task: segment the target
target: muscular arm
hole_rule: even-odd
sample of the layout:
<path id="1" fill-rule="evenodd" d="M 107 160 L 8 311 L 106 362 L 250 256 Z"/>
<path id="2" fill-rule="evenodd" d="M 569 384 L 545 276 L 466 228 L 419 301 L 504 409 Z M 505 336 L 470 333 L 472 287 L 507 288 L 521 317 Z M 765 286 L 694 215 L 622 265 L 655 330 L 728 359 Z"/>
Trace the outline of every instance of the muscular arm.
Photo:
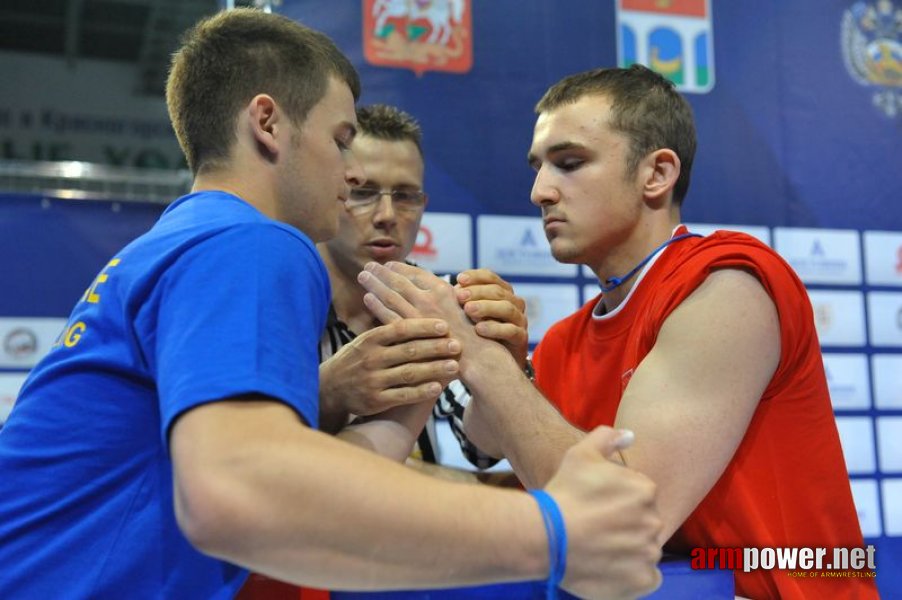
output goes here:
<path id="1" fill-rule="evenodd" d="M 208 403 L 191 410 L 175 421 L 170 438 L 177 519 L 187 537 L 200 551 L 286 581 L 324 587 L 367 589 L 444 586 L 543 578 L 549 569 L 543 523 L 533 500 L 521 492 L 453 483 L 430 478 L 304 426 L 293 411 L 282 403 L 256 398 Z M 584 597 L 627 597 L 650 591 L 660 579 L 653 565 L 659 556 L 652 550 L 660 524 L 653 511 L 653 487 L 644 477 L 604 460 L 619 442 L 611 430 L 599 430 L 565 456 L 561 470 L 547 488 L 560 504 L 570 533 L 570 551 L 565 588 Z M 610 533 L 601 540 L 597 531 Z M 464 505 L 478 510 L 459 510 Z"/>
<path id="2" fill-rule="evenodd" d="M 636 432 L 637 441 L 632 449 L 623 453 L 626 463 L 651 477 L 659 486 L 665 536 L 669 537 L 685 520 L 720 477 L 741 442 L 756 407 L 778 364 L 781 352 L 779 322 L 775 306 L 759 282 L 750 274 L 736 270 L 716 271 L 668 317 L 661 329 L 654 347 L 638 367 L 625 392 L 616 417 L 616 426 L 629 428 Z"/>
<path id="3" fill-rule="evenodd" d="M 752 275 L 735 269 L 716 271 L 667 318 L 650 353 L 642 361 L 624 392 L 614 426 L 635 431 L 637 441 L 631 449 L 622 454 L 627 465 L 649 476 L 659 487 L 659 506 L 664 524 L 664 540 L 669 539 L 716 483 L 741 442 L 756 407 L 780 360 L 780 330 L 775 306 L 759 282 Z M 566 448 L 580 439 L 583 433 L 555 422 L 550 404 L 499 402 L 495 397 L 492 402 L 474 403 L 472 419 L 489 424 L 520 477 L 539 484 L 548 479 Z M 503 384 L 515 390 L 523 387 L 520 381 Z M 521 399 L 530 397 L 524 388 L 519 393 Z M 496 371 L 481 376 L 499 377 Z M 483 385 L 490 391 L 495 385 Z"/>
<path id="4" fill-rule="evenodd" d="M 716 271 L 666 319 L 654 347 L 634 373 L 617 413 L 616 426 L 634 430 L 638 439 L 632 452 L 624 453 L 626 464 L 650 476 L 660 487 L 659 504 L 665 524 L 665 541 L 682 523 L 719 478 L 742 439 L 757 403 L 775 370 L 780 354 L 779 323 L 774 305 L 759 282 L 750 274 L 734 270 Z M 438 289 L 421 275 L 391 266 L 416 286 L 431 288 L 429 294 L 420 294 L 389 273 L 374 267 L 373 274 L 389 282 L 388 291 L 367 280 L 364 285 L 386 304 L 380 309 L 432 316 L 442 315 L 465 346 L 460 365 L 463 378 L 481 398 L 470 405 L 468 418 L 479 423 L 481 431 L 467 429 L 474 441 L 487 449 L 502 450 L 523 482 L 530 486 L 542 485 L 553 473 L 566 450 L 586 434 L 568 424 L 521 374 L 507 353 L 472 340 L 445 303 L 432 300 Z"/>

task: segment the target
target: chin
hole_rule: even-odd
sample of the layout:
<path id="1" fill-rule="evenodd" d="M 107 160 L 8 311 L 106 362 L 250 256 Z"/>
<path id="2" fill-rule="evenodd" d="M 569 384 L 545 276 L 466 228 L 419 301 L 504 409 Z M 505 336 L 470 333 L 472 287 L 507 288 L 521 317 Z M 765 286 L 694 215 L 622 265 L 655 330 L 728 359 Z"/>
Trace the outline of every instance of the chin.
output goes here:
<path id="1" fill-rule="evenodd" d="M 561 247 L 551 243 L 551 253 L 554 259 L 558 262 L 566 264 L 579 264 L 581 261 L 581 255 L 573 248 Z"/>

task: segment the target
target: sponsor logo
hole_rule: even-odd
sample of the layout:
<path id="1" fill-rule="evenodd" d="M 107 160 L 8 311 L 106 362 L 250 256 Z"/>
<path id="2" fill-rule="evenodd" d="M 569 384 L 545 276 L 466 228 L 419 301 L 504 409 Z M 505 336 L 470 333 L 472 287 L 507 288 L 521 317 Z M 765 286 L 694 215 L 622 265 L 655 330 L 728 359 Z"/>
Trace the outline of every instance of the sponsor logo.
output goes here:
<path id="1" fill-rule="evenodd" d="M 833 315 L 832 306 L 827 303 L 818 303 L 813 306 L 814 315 L 817 329 L 823 331 L 829 330 L 833 323 Z"/>
<path id="2" fill-rule="evenodd" d="M 845 66 L 852 79 L 864 87 L 875 88 L 872 103 L 888 117 L 895 118 L 902 113 L 902 37 L 902 8 L 896 8 L 892 0 L 877 0 L 876 2 L 858 1 L 844 11 L 841 23 L 841 45 Z"/>
<path id="3" fill-rule="evenodd" d="M 438 251 L 434 244 L 433 235 L 431 231 L 428 227 L 421 225 L 414 245 L 411 251 L 412 254 L 422 257 L 435 257 Z"/>
<path id="4" fill-rule="evenodd" d="M 805 547 L 773 548 L 709 548 L 695 547 L 690 551 L 691 568 L 695 570 L 723 569 L 740 570 L 747 573 L 758 570 L 776 570 L 788 571 L 787 575 L 795 577 L 870 578 L 875 577 L 875 546 L 869 545 L 865 548 L 858 547 L 848 548 Z"/>
<path id="5" fill-rule="evenodd" d="M 531 296 L 523 298 L 526 303 L 526 315 L 528 323 L 535 323 L 539 322 L 543 315 L 543 300 L 541 296 L 537 295 L 531 295 Z"/>
<path id="6" fill-rule="evenodd" d="M 32 356 L 38 351 L 38 338 L 34 331 L 30 329 L 20 327 L 12 329 L 8 332 L 3 341 L 3 349 L 6 354 L 16 359 L 20 359 Z"/>
<path id="7" fill-rule="evenodd" d="M 364 57 L 368 63 L 378 66 L 412 69 L 418 76 L 429 70 L 459 73 L 467 73 L 473 64 L 471 0 L 363 0 L 363 35 Z"/>
<path id="8" fill-rule="evenodd" d="M 713 29 L 710 0 L 618 0 L 616 9 L 618 44 L 618 65 L 624 68 L 637 63 L 645 65 L 671 80 L 681 92 L 708 93 L 714 86 Z"/>
<path id="9" fill-rule="evenodd" d="M 827 256 L 827 252 L 822 241 L 816 238 L 812 242 L 808 257 L 791 257 L 789 261 L 794 269 L 805 274 L 807 276 L 834 277 L 844 275 L 849 269 L 849 261 L 843 257 L 837 258 L 831 258 Z"/>

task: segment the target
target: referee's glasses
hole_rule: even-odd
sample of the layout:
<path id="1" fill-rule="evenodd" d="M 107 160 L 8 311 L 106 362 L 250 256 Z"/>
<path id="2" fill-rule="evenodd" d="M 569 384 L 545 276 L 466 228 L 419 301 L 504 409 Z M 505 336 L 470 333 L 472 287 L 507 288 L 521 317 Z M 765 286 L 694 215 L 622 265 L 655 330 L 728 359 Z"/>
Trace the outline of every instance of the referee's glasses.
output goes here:
<path id="1" fill-rule="evenodd" d="M 386 190 L 374 187 L 363 186 L 352 188 L 345 203 L 348 210 L 357 213 L 363 213 L 373 211 L 383 195 L 389 195 L 394 209 L 399 212 L 412 213 L 422 211 L 426 203 L 427 196 L 423 191 L 402 189 Z"/>

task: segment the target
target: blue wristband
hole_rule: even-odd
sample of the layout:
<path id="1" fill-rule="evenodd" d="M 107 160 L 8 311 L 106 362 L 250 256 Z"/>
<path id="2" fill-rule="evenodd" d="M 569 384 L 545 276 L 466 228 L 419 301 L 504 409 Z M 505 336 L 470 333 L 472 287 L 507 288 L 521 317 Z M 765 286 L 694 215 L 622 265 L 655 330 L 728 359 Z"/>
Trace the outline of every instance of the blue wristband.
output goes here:
<path id="1" fill-rule="evenodd" d="M 547 535 L 549 552 L 549 576 L 547 581 L 546 600 L 556 600 L 558 587 L 563 579 L 566 571 L 567 539 L 565 524 L 559 508 L 554 499 L 546 491 L 539 489 L 532 489 L 527 492 L 534 497 L 540 509 Z"/>

